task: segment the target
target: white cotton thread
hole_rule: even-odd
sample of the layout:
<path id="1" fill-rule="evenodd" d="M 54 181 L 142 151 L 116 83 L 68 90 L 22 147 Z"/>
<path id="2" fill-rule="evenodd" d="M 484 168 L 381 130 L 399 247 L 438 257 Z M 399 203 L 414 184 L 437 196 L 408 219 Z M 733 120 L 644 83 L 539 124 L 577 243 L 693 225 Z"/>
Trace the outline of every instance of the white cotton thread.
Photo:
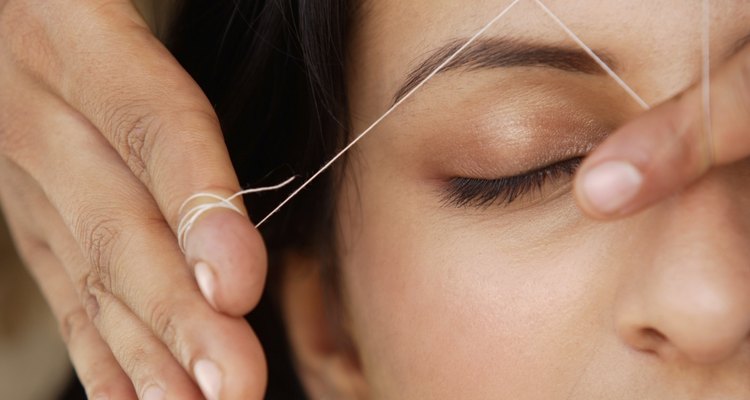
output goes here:
<path id="1" fill-rule="evenodd" d="M 327 170 L 353 147 L 373 130 L 384 120 L 448 65 L 498 21 L 504 17 L 520 0 L 514 0 L 511 4 L 506 7 L 495 17 L 469 39 L 426 77 L 394 104 L 390 108 L 365 130 L 357 136 L 343 149 L 308 179 L 255 226 L 260 227 L 270 218 L 277 213 L 303 190 Z"/>
<path id="2" fill-rule="evenodd" d="M 407 93 L 372 124 L 353 140 L 284 200 L 255 226 L 261 227 L 266 221 L 277 213 L 303 190 L 328 169 L 399 107 L 419 90 L 496 23 L 506 15 L 520 0 L 515 0 L 483 27 L 437 67 L 424 79 Z M 646 110 L 650 110 L 650 105 L 646 102 L 589 47 L 558 17 L 543 3 L 539 0 L 534 0 L 575 42 L 605 70 L 607 74 L 611 77 L 642 107 Z"/>
<path id="3" fill-rule="evenodd" d="M 554 13 L 540 0 L 534 0 L 543 10 L 550 17 L 564 30 L 569 37 L 573 40 L 590 56 L 594 59 L 597 64 L 627 92 L 640 106 L 646 110 L 651 109 L 650 105 L 646 102 L 617 74 L 586 44 Z"/>
<path id="4" fill-rule="evenodd" d="M 213 209 L 228 209 L 236 212 L 244 216 L 245 214 L 236 206 L 231 202 L 237 198 L 246 195 L 277 190 L 286 186 L 296 179 L 296 177 L 292 177 L 287 180 L 277 185 L 267 187 L 255 188 L 240 191 L 226 198 L 210 193 L 198 193 L 191 196 L 183 202 L 179 210 L 180 215 L 186 206 L 192 201 L 199 199 L 208 199 L 213 200 L 212 202 L 200 204 L 192 208 L 183 215 L 178 225 L 177 231 L 178 245 L 184 254 L 186 251 L 186 243 L 190 231 L 200 216 Z"/>

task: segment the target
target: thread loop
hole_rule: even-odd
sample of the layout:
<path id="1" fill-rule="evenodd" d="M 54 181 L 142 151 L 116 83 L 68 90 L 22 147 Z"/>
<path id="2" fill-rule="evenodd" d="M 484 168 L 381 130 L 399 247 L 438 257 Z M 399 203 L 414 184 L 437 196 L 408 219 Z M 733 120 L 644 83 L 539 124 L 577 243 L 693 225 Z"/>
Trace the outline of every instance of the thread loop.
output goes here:
<path id="1" fill-rule="evenodd" d="M 229 209 L 247 217 L 232 201 L 239 197 L 249 194 L 253 194 L 277 190 L 286 186 L 296 179 L 296 177 L 292 177 L 277 185 L 267 187 L 255 188 L 240 191 L 226 198 L 212 193 L 201 192 L 191 196 L 183 202 L 179 210 L 180 215 L 188 204 L 199 199 L 208 199 L 212 201 L 200 204 L 188 210 L 182 217 L 178 225 L 177 232 L 178 243 L 182 252 L 186 254 L 186 243 L 189 234 L 194 225 L 201 216 L 211 210 L 218 209 Z"/>

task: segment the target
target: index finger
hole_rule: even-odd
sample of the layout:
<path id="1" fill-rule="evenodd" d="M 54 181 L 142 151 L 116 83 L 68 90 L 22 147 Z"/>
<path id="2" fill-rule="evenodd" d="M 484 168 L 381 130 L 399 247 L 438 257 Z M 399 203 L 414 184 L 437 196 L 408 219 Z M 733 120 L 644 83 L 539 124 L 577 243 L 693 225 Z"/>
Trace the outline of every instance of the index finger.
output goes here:
<path id="1" fill-rule="evenodd" d="M 82 1 L 74 8 L 70 4 L 50 5 L 34 12 L 42 20 L 53 21 L 60 32 L 34 31 L 34 35 L 43 35 L 40 42 L 50 44 L 52 59 L 29 67 L 66 101 L 88 118 L 108 140 L 131 170 L 150 191 L 171 228 L 176 233 L 180 218 L 180 206 L 185 199 L 198 192 L 207 192 L 226 197 L 240 190 L 217 118 L 209 102 L 197 84 L 153 35 L 129 1 Z M 197 267 L 195 271 L 202 290 L 214 307 L 231 315 L 242 316 L 256 304 L 261 294 L 266 272 L 265 248 L 259 234 L 246 217 L 223 208 L 206 214 L 196 224 L 191 235 L 201 240 L 188 240 L 186 253 L 191 264 Z M 235 205 L 243 211 L 242 201 L 238 199 Z"/>
<path id="2" fill-rule="evenodd" d="M 750 46 L 745 46 L 717 71 L 711 79 L 710 125 L 707 129 L 702 89 L 699 83 L 674 99 L 663 104 L 623 127 L 602 144 L 584 163 L 576 179 L 576 193 L 581 207 L 590 215 L 600 218 L 616 218 L 634 213 L 682 189 L 706 174 L 711 167 L 729 164 L 750 157 Z"/>

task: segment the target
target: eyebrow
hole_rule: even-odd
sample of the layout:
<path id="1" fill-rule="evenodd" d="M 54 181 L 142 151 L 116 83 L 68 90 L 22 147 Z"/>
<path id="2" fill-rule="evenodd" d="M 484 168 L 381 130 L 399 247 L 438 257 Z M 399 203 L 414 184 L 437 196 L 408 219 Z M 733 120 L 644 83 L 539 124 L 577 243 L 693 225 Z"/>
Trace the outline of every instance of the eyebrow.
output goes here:
<path id="1" fill-rule="evenodd" d="M 581 73 L 593 75 L 606 75 L 605 71 L 598 65 L 594 59 L 581 49 L 499 38 L 484 38 L 476 41 L 469 46 L 442 69 L 440 73 L 461 69 L 471 71 L 483 69 L 518 67 L 536 67 L 551 68 L 573 73 Z M 401 99 L 464 45 L 469 39 L 456 39 L 442 46 L 435 51 L 408 74 L 406 80 L 395 94 L 394 103 Z M 601 51 L 594 51 L 611 69 L 616 70 L 617 64 L 615 59 Z"/>

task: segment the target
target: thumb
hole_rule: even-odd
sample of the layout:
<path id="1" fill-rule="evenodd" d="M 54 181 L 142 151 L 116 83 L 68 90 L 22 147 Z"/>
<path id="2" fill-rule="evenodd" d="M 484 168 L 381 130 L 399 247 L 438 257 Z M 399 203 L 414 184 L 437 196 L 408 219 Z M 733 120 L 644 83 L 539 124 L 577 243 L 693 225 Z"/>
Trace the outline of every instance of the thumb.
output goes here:
<path id="1" fill-rule="evenodd" d="M 576 179 L 575 190 L 579 204 L 586 213 L 596 218 L 607 219 L 630 215 L 680 190 L 706 174 L 712 167 L 732 163 L 750 156 L 750 46 L 745 46 L 716 71 L 710 82 L 711 88 L 710 104 L 711 120 L 707 125 L 701 84 L 697 84 L 673 99 L 657 107 L 618 130 L 608 139 L 584 162 Z"/>

